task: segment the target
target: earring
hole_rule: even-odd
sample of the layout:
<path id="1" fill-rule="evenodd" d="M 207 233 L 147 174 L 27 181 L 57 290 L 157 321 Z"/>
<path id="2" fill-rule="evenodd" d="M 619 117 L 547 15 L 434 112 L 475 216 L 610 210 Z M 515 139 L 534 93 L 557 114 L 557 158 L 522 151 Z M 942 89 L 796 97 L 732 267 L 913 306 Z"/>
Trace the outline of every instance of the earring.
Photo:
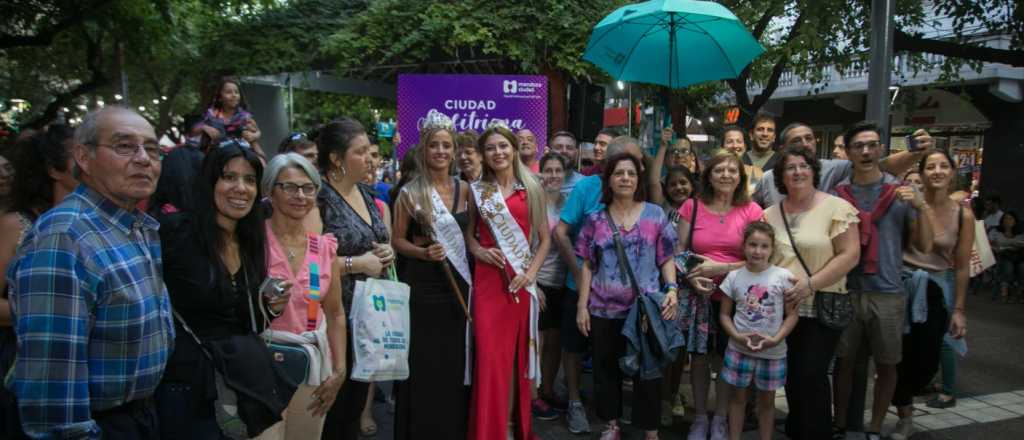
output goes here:
<path id="1" fill-rule="evenodd" d="M 332 170 L 328 172 L 329 176 L 329 179 L 335 181 L 339 180 L 339 177 L 337 176 L 337 172 L 336 170 Z"/>
<path id="2" fill-rule="evenodd" d="M 347 170 L 343 167 L 338 168 L 340 169 L 343 177 L 346 175 L 347 175 Z"/>

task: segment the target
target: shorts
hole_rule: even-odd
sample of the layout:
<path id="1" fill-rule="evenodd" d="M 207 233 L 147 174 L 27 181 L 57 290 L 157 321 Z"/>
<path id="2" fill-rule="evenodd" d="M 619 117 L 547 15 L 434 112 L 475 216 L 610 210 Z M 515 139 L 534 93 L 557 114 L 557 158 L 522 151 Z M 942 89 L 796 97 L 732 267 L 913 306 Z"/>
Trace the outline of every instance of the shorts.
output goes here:
<path id="1" fill-rule="evenodd" d="M 759 391 L 775 391 L 785 386 L 787 373 L 787 365 L 786 358 L 776 359 L 770 359 L 758 358 L 738 351 L 729 346 L 725 353 L 723 364 L 719 377 L 735 387 L 742 389 L 749 387 L 752 380 Z"/>
<path id="2" fill-rule="evenodd" d="M 561 330 L 561 322 L 563 318 L 564 299 L 566 287 L 556 287 L 538 284 L 537 287 L 545 294 L 545 309 L 540 312 L 538 326 L 540 331 L 551 330 Z"/>
<path id="3" fill-rule="evenodd" d="M 577 312 L 578 292 L 569 289 L 565 289 L 562 311 L 562 319 L 561 324 L 560 339 L 563 350 L 568 353 L 581 354 L 586 352 L 588 347 L 588 338 L 581 334 L 576 323 Z"/>
<path id="4" fill-rule="evenodd" d="M 902 293 L 858 292 L 850 291 L 854 312 L 854 317 L 841 336 L 837 350 L 837 356 L 847 358 L 856 357 L 862 343 L 866 343 L 876 363 L 884 365 L 896 365 L 902 361 L 902 343 L 906 304 L 906 298 Z"/>

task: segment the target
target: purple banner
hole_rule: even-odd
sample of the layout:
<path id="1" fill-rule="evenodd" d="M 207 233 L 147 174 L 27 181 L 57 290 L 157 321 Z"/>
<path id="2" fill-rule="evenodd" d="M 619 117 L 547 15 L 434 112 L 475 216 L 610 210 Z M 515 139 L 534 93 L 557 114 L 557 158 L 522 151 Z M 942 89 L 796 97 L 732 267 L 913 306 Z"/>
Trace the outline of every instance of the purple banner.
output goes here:
<path id="1" fill-rule="evenodd" d="M 404 153 L 418 144 L 420 130 L 429 113 L 434 111 L 442 113 L 453 120 L 456 131 L 472 129 L 481 134 L 494 119 L 502 120 L 514 131 L 528 129 L 533 132 L 537 140 L 538 152 L 543 152 L 547 137 L 547 78 L 543 76 L 523 75 L 449 75 L 403 74 L 398 77 L 398 129 L 402 141 L 397 147 L 397 154 L 400 159 Z"/>

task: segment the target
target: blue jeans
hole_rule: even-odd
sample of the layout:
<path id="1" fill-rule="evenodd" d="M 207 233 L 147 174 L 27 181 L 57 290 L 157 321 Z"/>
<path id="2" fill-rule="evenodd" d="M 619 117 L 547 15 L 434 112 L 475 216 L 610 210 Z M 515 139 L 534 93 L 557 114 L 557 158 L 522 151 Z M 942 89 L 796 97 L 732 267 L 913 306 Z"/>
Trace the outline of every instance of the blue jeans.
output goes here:
<path id="1" fill-rule="evenodd" d="M 1019 284 L 1016 280 L 1020 278 L 1024 278 L 1024 261 L 1016 258 L 1011 258 L 1007 256 L 1001 256 L 997 258 L 996 270 L 997 268 L 997 279 L 1000 283 L 1000 286 L 1008 286 L 1012 284 L 1016 285 Z"/>

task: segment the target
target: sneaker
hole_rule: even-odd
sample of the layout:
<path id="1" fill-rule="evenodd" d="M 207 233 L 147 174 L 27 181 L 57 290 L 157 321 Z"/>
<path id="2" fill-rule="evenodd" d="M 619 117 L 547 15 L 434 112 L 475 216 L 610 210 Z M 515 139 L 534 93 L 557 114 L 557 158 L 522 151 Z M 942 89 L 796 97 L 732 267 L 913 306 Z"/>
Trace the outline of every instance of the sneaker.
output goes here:
<path id="1" fill-rule="evenodd" d="M 909 416 L 899 420 L 894 428 L 889 434 L 889 438 L 893 440 L 908 440 L 914 432 L 913 423 L 913 416 Z"/>
<path id="2" fill-rule="evenodd" d="M 691 425 L 687 436 L 687 440 L 707 440 L 709 426 L 708 423 L 708 419 L 707 415 L 699 415 L 695 416 L 693 424 Z"/>
<path id="3" fill-rule="evenodd" d="M 589 422 L 587 418 L 585 409 L 580 401 L 570 401 L 568 406 L 567 417 L 568 429 L 570 433 L 577 434 L 589 433 L 590 429 Z"/>
<path id="4" fill-rule="evenodd" d="M 539 420 L 549 421 L 557 419 L 559 415 L 544 399 L 538 398 L 531 401 L 531 409 L 533 417 Z"/>
<path id="5" fill-rule="evenodd" d="M 881 433 L 871 432 L 865 432 L 864 435 L 865 440 L 881 440 L 882 438 L 880 434 Z"/>
<path id="6" fill-rule="evenodd" d="M 941 395 L 937 395 L 926 402 L 926 406 L 931 408 L 942 409 L 950 408 L 956 406 L 956 398 L 951 396 L 948 400 L 942 398 Z"/>
<path id="7" fill-rule="evenodd" d="M 554 396 L 543 396 L 542 399 L 552 408 L 556 411 L 563 413 L 567 411 L 568 405 L 568 400 L 560 397 Z"/>
<path id="8" fill-rule="evenodd" d="M 717 415 L 713 417 L 711 424 L 711 440 L 729 440 L 728 432 L 727 421 L 726 417 L 718 416 Z"/>
<path id="9" fill-rule="evenodd" d="M 662 401 L 660 416 L 660 422 L 661 426 L 665 427 L 669 427 L 673 424 L 673 420 L 672 403 L 667 401 Z"/>
<path id="10" fill-rule="evenodd" d="M 672 408 L 672 412 L 671 412 L 673 416 L 681 417 L 685 417 L 685 406 L 681 395 L 677 394 L 674 399 Z"/>
<path id="11" fill-rule="evenodd" d="M 608 425 L 602 433 L 599 440 L 621 440 L 621 433 L 620 428 L 616 425 L 617 426 Z"/>

